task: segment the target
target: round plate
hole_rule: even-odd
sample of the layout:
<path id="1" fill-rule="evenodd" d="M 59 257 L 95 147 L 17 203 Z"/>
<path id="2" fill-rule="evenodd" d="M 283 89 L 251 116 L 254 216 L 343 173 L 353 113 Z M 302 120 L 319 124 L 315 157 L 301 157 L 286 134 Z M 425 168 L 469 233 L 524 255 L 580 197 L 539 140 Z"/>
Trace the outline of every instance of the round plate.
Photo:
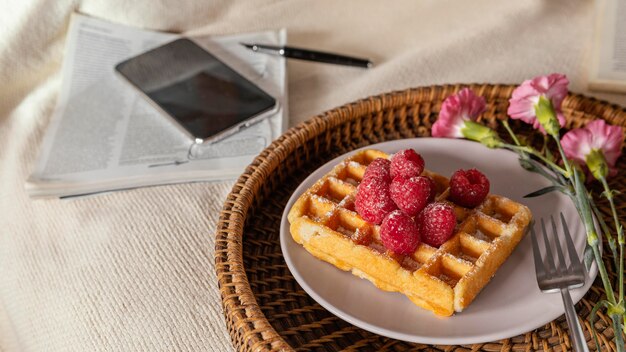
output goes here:
<path id="1" fill-rule="evenodd" d="M 565 314 L 560 294 L 540 293 L 536 280 L 530 236 L 525 236 L 511 255 L 469 307 L 451 317 L 443 318 L 416 306 L 402 294 L 382 291 L 366 280 L 356 277 L 314 257 L 292 239 L 286 214 L 298 197 L 342 160 L 354 152 L 335 158 L 311 174 L 296 190 L 290 199 L 282 217 L 280 233 L 281 248 L 288 267 L 300 286 L 318 303 L 337 316 L 363 329 L 392 338 L 413 342 L 431 344 L 474 344 L 512 337 L 535 329 Z M 391 153 L 412 147 L 423 156 L 429 170 L 448 176 L 458 169 L 477 168 L 487 175 L 491 184 L 491 193 L 502 195 L 528 206 L 536 220 L 563 212 L 581 259 L 586 242 L 583 226 L 571 201 L 564 195 L 553 192 L 536 198 L 524 199 L 524 195 L 550 185 L 542 176 L 524 170 L 519 164 L 515 153 L 499 149 L 489 149 L 478 143 L 464 140 L 429 138 L 419 138 L 391 141 L 366 147 Z M 575 302 L 581 299 L 593 283 L 597 270 L 594 264 L 584 287 L 570 291 Z"/>

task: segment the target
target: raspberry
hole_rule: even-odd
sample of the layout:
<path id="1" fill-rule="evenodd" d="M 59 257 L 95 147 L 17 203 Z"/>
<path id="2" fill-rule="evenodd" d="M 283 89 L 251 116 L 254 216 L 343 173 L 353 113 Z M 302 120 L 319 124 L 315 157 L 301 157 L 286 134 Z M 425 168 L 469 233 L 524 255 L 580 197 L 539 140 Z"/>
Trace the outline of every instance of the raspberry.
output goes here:
<path id="1" fill-rule="evenodd" d="M 389 183 L 385 182 L 383 178 L 374 177 L 370 177 L 362 180 L 357 189 L 355 200 L 355 208 L 358 214 L 365 220 L 371 223 L 380 224 L 386 215 L 397 208 L 390 195 L 389 188 Z"/>
<path id="2" fill-rule="evenodd" d="M 431 177 L 426 176 L 430 184 L 430 192 L 427 203 L 432 203 L 435 199 L 437 191 L 436 189 L 436 185 L 434 181 Z"/>
<path id="3" fill-rule="evenodd" d="M 367 178 L 374 177 L 382 178 L 386 182 L 391 182 L 390 169 L 390 161 L 386 159 L 382 158 L 377 158 L 371 162 L 366 169 L 363 178 Z"/>
<path id="4" fill-rule="evenodd" d="M 450 199 L 457 204 L 466 207 L 471 208 L 481 204 L 489 192 L 490 184 L 486 176 L 479 171 L 475 169 L 464 170 L 460 169 L 453 174 L 450 180 Z"/>
<path id="5" fill-rule="evenodd" d="M 390 191 L 391 197 L 398 207 L 400 209 L 410 216 L 414 216 L 423 210 L 427 203 L 431 194 L 431 180 L 428 178 L 423 176 L 419 176 L 408 178 L 401 176 L 396 176 L 393 180 L 390 186 Z"/>
<path id="6" fill-rule="evenodd" d="M 383 221 L 380 228 L 380 234 L 381 240 L 386 248 L 396 253 L 408 255 L 413 253 L 420 242 L 420 236 L 418 227 L 412 218 L 408 215 L 399 210 L 395 210 L 387 215 Z"/>
<path id="7" fill-rule="evenodd" d="M 449 204 L 441 202 L 436 202 L 428 205 L 420 214 L 417 221 L 420 233 L 422 237 L 422 241 L 427 244 L 434 247 L 439 247 L 451 237 L 454 231 L 456 224 L 456 218 L 453 207 Z"/>
<path id="8" fill-rule="evenodd" d="M 390 167 L 391 177 L 394 178 L 397 176 L 403 176 L 409 178 L 415 176 L 419 176 L 423 172 L 424 168 L 424 161 L 420 154 L 419 154 L 412 149 L 408 149 L 397 152 L 391 158 L 391 163 Z"/>

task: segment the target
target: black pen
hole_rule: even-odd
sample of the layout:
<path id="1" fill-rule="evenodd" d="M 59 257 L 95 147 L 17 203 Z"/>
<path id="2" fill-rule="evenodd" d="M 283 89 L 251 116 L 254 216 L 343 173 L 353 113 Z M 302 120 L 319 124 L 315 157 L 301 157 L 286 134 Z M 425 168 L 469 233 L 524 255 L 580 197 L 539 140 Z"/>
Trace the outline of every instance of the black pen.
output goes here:
<path id="1" fill-rule="evenodd" d="M 251 50 L 256 52 L 282 56 L 287 58 L 291 58 L 303 60 L 342 65 L 366 68 L 370 68 L 373 64 L 370 60 L 366 59 L 352 57 L 331 53 L 316 51 L 306 49 L 284 46 L 278 46 L 259 44 L 255 44 L 239 43 L 242 45 Z"/>

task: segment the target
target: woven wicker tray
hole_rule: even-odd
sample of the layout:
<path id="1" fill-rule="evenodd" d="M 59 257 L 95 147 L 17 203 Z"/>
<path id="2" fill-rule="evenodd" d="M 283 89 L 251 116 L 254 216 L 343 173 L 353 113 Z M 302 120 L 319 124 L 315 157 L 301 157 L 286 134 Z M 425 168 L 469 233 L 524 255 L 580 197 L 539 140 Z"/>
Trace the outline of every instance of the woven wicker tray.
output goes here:
<path id="1" fill-rule="evenodd" d="M 412 89 L 375 96 L 331 110 L 289 130 L 259 155 L 240 177 L 228 196 L 221 213 L 216 236 L 216 267 L 225 318 L 234 346 L 241 351 L 295 350 L 300 351 L 525 351 L 570 351 L 571 347 L 564 316 L 529 333 L 508 339 L 467 346 L 431 346 L 408 343 L 391 339 L 368 332 L 343 321 L 325 310 L 307 295 L 291 275 L 282 256 L 279 241 L 281 215 L 291 194 L 306 176 L 332 158 L 357 148 L 393 139 L 429 136 L 431 126 L 438 114 L 442 100 L 466 85 L 450 85 Z M 564 101 L 563 110 L 567 120 L 567 128 L 579 127 L 594 119 L 602 118 L 612 124 L 626 126 L 626 109 L 578 95 L 570 95 Z M 487 99 L 487 111 L 482 116 L 482 122 L 499 129 L 498 119 L 507 119 L 506 111 L 509 97 L 515 87 L 506 85 L 469 85 L 473 90 Z M 595 349 L 588 319 L 593 304 L 605 295 L 599 278 L 576 307 L 590 348 Z M 613 331 L 607 316 L 600 313 L 594 324 L 599 334 L 602 351 L 614 350 Z M 510 121 L 515 130 L 533 142 L 543 139 L 526 125 L 517 121 Z M 609 182 L 614 189 L 624 190 L 626 182 L 626 164 L 620 159 L 618 176 Z M 610 224 L 609 204 L 600 199 L 599 206 Z M 620 195 L 616 201 L 621 211 L 626 207 L 624 195 Z M 610 259 L 606 254 L 606 266 L 611 270 Z M 612 270 L 609 275 L 614 279 L 616 275 Z"/>

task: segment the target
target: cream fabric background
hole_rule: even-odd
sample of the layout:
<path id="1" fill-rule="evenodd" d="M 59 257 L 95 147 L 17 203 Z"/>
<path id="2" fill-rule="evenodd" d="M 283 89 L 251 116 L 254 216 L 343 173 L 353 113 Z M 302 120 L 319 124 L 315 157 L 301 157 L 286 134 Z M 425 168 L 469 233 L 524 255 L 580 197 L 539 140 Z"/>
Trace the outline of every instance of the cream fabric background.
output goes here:
<path id="1" fill-rule="evenodd" d="M 188 184 L 123 191 L 76 200 L 29 200 L 22 185 L 32 170 L 42 135 L 49 120 L 59 86 L 59 70 L 69 15 L 73 11 L 144 28 L 206 34 L 223 34 L 286 27 L 291 44 L 372 57 L 378 66 L 368 71 L 344 67 L 289 61 L 290 125 L 341 104 L 380 92 L 430 84 L 461 82 L 492 82 L 515 83 L 538 74 L 563 71 L 572 79 L 571 90 L 584 93 L 593 29 L 593 2 L 588 0 L 532 1 L 393 1 L 222 1 L 187 0 L 135 1 L 5 0 L 0 20 L 0 351 L 156 350 L 225 351 L 232 349 L 222 318 L 213 263 L 213 232 L 222 202 L 233 182 Z M 597 96 L 626 106 L 626 96 L 604 94 Z"/>

